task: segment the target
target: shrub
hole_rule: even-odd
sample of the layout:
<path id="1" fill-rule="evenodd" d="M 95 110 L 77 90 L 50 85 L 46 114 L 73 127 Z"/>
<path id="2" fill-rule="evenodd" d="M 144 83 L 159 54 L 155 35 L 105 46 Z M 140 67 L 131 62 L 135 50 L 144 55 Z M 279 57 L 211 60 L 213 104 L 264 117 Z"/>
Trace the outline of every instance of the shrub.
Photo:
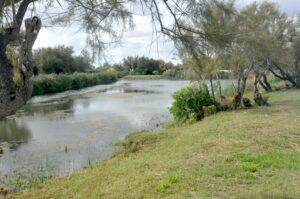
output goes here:
<path id="1" fill-rule="evenodd" d="M 159 71 L 155 70 L 151 73 L 154 75 L 159 75 Z"/>
<path id="2" fill-rule="evenodd" d="M 214 105 L 210 105 L 212 106 L 203 106 L 203 110 L 205 115 L 211 115 L 217 113 L 217 107 Z"/>
<path id="3" fill-rule="evenodd" d="M 209 91 L 206 85 L 193 84 L 188 86 L 187 86 L 176 92 L 172 95 L 175 101 L 173 103 L 169 110 L 173 116 L 176 121 L 182 120 L 184 121 L 191 118 L 191 117 L 199 119 L 203 118 L 204 114 L 204 112 L 203 107 L 207 107 L 213 105 L 214 105 L 214 101 L 210 95 Z"/>
<path id="4" fill-rule="evenodd" d="M 106 84 L 114 82 L 117 80 L 117 74 L 112 72 L 98 72 L 96 73 L 85 73 L 63 74 L 56 74 L 44 75 L 40 75 L 34 78 L 33 83 L 33 96 L 53 93 L 58 92 L 60 92 L 70 90 L 74 90 L 83 88 L 100 84 Z"/>

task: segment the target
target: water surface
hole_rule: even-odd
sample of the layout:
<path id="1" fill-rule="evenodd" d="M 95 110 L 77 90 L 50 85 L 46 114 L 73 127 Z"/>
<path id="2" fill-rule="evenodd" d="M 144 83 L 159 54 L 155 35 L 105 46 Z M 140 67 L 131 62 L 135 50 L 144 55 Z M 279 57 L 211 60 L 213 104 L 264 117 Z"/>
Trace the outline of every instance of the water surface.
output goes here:
<path id="1" fill-rule="evenodd" d="M 78 170 L 86 166 L 91 162 L 96 162 L 105 159 L 119 148 L 112 144 L 119 140 L 123 140 L 130 132 L 143 129 L 150 130 L 160 128 L 162 124 L 171 118 L 168 109 L 172 102 L 171 94 L 185 85 L 189 84 L 189 81 L 147 80 L 122 80 L 114 84 L 97 86 L 77 91 L 70 91 L 53 95 L 38 97 L 33 98 L 26 106 L 15 115 L 4 120 L 0 121 L 0 147 L 4 150 L 0 157 L 0 176 L 6 176 L 1 178 L 0 183 L 5 184 L 7 176 L 27 174 L 35 168 L 47 166 L 50 171 L 56 175 L 61 175 Z M 231 81 L 222 81 L 223 87 L 232 83 Z"/>

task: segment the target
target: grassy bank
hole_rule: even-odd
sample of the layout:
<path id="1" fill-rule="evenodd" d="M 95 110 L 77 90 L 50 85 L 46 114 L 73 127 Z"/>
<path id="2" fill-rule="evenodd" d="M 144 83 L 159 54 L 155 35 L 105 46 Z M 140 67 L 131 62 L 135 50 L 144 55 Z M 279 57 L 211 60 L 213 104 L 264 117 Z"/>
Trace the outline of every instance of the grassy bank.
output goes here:
<path id="1" fill-rule="evenodd" d="M 224 112 L 206 118 L 202 121 L 192 125 L 150 132 L 146 131 L 132 133 L 124 143 L 124 150 L 115 155 L 111 158 L 81 172 L 51 180 L 44 184 L 15 196 L 15 198 L 29 199 L 54 198 L 159 198 L 210 198 L 263 199 L 267 198 L 274 199 L 295 199 L 300 197 L 300 91 L 295 90 L 275 92 L 268 94 L 271 106 L 233 112 Z"/>
<path id="2" fill-rule="evenodd" d="M 64 74 L 60 74 L 40 75 L 34 78 L 33 83 L 33 96 L 53 93 L 65 91 L 70 90 L 74 90 L 92 86 L 102 84 L 108 84 L 117 81 L 117 76 L 115 73 L 109 72 L 96 72 L 94 73 L 84 73 Z"/>
<path id="3" fill-rule="evenodd" d="M 131 80 L 146 80 L 159 79 L 163 79 L 163 76 L 161 75 L 127 75 L 129 76 L 125 76 L 124 79 Z"/>

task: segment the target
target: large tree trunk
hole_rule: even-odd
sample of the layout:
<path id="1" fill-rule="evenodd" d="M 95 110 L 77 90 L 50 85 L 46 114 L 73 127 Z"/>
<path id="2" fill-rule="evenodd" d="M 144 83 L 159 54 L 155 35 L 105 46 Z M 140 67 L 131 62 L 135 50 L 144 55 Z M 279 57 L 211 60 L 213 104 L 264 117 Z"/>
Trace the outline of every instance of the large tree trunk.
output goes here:
<path id="1" fill-rule="evenodd" d="M 260 83 L 261 81 L 261 79 L 263 75 L 261 72 L 257 72 L 255 76 L 254 87 L 254 100 L 256 103 L 256 104 L 260 106 L 267 105 L 267 103 L 264 99 L 259 91 L 258 87 L 258 83 L 262 84 L 264 89 L 268 90 L 264 84 Z"/>
<path id="2" fill-rule="evenodd" d="M 244 69 L 238 69 L 239 71 L 239 75 L 237 84 L 237 88 L 235 88 L 235 92 L 232 103 L 233 104 L 233 108 L 237 109 L 240 105 L 241 105 L 243 96 L 245 91 L 248 77 L 250 73 L 254 66 L 254 63 L 252 63 L 248 68 Z"/>
<path id="3" fill-rule="evenodd" d="M 267 90 L 268 92 L 273 90 L 273 89 L 271 85 L 268 81 L 267 75 L 265 74 L 262 75 L 262 80 L 260 84 L 264 84 L 266 88 L 266 92 Z"/>
<path id="4" fill-rule="evenodd" d="M 248 77 L 248 74 L 246 77 L 244 76 L 238 79 L 238 85 L 236 89 L 235 88 L 235 92 L 233 100 L 233 107 L 236 109 L 241 105 L 243 96 L 245 91 Z"/>
<path id="5" fill-rule="evenodd" d="M 7 57 L 6 52 L 6 47 L 8 43 L 5 42 L 6 38 L 0 38 L 0 119 L 13 114 L 20 108 L 30 99 L 32 92 L 32 83 L 33 71 L 31 63 L 32 57 L 32 48 L 34 43 L 41 28 L 41 23 L 40 18 L 34 17 L 31 19 L 26 19 L 25 22 L 26 32 L 24 41 L 22 43 L 20 50 L 19 62 L 20 78 L 20 84 L 17 86 L 13 79 L 13 68 Z M 8 35 L 9 38 L 11 35 Z"/>
<path id="6" fill-rule="evenodd" d="M 255 91 L 256 91 L 260 90 L 258 88 L 258 84 L 267 92 L 273 91 L 272 90 L 272 88 L 270 83 L 268 82 L 266 72 L 264 71 L 258 70 L 260 69 L 256 69 L 255 72 L 255 79 L 254 83 Z"/>

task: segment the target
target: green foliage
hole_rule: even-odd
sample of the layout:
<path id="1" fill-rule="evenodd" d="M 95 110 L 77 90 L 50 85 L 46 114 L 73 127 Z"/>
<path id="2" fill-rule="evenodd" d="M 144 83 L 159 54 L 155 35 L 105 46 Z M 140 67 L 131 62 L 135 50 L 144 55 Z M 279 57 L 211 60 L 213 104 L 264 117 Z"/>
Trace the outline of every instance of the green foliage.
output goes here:
<path id="1" fill-rule="evenodd" d="M 33 65 L 35 74 L 39 74 L 43 73 L 46 74 L 57 73 L 55 74 L 65 73 L 84 72 L 92 69 L 92 64 L 91 66 L 92 61 L 87 51 L 83 51 L 82 55 L 78 56 L 73 56 L 74 51 L 72 47 L 58 46 L 53 48 L 47 47 L 49 48 L 42 48 L 34 52 L 33 57 Z"/>
<path id="2" fill-rule="evenodd" d="M 172 95 L 174 99 L 174 101 L 170 109 L 169 108 L 170 111 L 173 115 L 175 120 L 178 121 L 182 120 L 183 121 L 191 118 L 199 120 L 203 117 L 204 113 L 203 107 L 208 106 L 214 105 L 214 101 L 210 95 L 209 91 L 206 85 L 204 84 L 201 85 L 197 84 L 193 84 L 188 86 L 187 86 L 176 92 Z"/>
<path id="3" fill-rule="evenodd" d="M 217 113 L 217 107 L 215 105 L 212 105 L 208 106 L 203 106 L 203 110 L 206 115 L 211 115 Z"/>
<path id="4" fill-rule="evenodd" d="M 89 158 L 88 157 L 87 164 L 88 168 L 92 168 L 93 167 L 93 163 L 91 159 Z"/>
<path id="5" fill-rule="evenodd" d="M 151 58 L 141 57 L 127 57 L 127 58 L 123 60 L 123 64 L 122 64 L 125 70 L 126 70 L 132 75 L 149 75 L 153 74 L 153 71 L 157 71 L 158 74 L 157 75 L 164 71 L 164 61 L 160 60 L 156 60 Z"/>
<path id="6" fill-rule="evenodd" d="M 128 75 L 160 75 L 166 71 L 171 69 L 175 67 L 174 66 L 171 62 L 166 62 L 162 60 L 149 58 L 145 57 L 128 57 L 124 59 L 123 59 L 121 63 L 115 64 L 104 63 L 101 68 L 106 68 L 104 69 L 112 68 L 125 76 Z"/>
<path id="7" fill-rule="evenodd" d="M 159 71 L 155 70 L 151 73 L 154 75 L 159 75 Z"/>
<path id="8" fill-rule="evenodd" d="M 33 96 L 46 94 L 65 91 L 74 89 L 74 90 L 83 88 L 100 84 L 106 84 L 114 82 L 117 80 L 117 75 L 116 73 L 104 72 L 98 72 L 96 73 L 85 73 L 63 74 L 56 74 L 44 75 L 40 75 L 34 78 L 33 83 Z"/>
<path id="9" fill-rule="evenodd" d="M 247 153 L 242 153 L 238 154 L 238 157 L 240 161 L 246 163 L 250 163 L 257 166 L 254 167 L 265 168 L 277 168 L 284 169 L 282 168 L 289 169 L 299 169 L 300 167 L 300 163 L 299 154 L 295 155 L 294 151 L 289 151 L 283 152 L 279 150 L 273 150 L 275 151 L 270 151 L 262 153 L 260 153 L 256 155 L 251 155 Z M 250 167 L 249 170 L 250 172 Z"/>
<path id="10" fill-rule="evenodd" d="M 161 75 L 128 75 L 124 77 L 124 79 L 131 80 L 150 80 L 157 79 L 161 79 L 164 77 Z"/>
<path id="11" fill-rule="evenodd" d="M 252 172 L 253 173 L 257 171 L 257 167 L 254 165 L 242 165 L 241 168 L 242 170 L 248 172 Z"/>
<path id="12" fill-rule="evenodd" d="M 252 179 L 255 178 L 254 174 L 249 172 L 248 172 L 244 174 L 244 178 L 248 179 Z"/>
<path id="13" fill-rule="evenodd" d="M 47 159 L 45 165 L 36 170 L 34 170 L 34 172 L 29 175 L 24 185 L 23 186 L 30 188 L 31 188 L 39 184 L 45 183 L 47 180 L 51 178 L 51 175 L 49 173 L 49 163 Z"/>
<path id="14" fill-rule="evenodd" d="M 190 124 L 197 122 L 199 119 L 199 118 L 198 114 L 193 112 L 194 113 L 190 113 L 188 116 L 187 122 Z"/>
<path id="15" fill-rule="evenodd" d="M 168 188 L 172 185 L 171 184 L 177 183 L 178 181 L 178 177 L 174 174 L 169 174 L 165 176 L 163 180 L 162 180 L 157 184 L 155 188 L 156 188 L 156 191 L 161 192 L 165 192 L 167 188 Z"/>
<path id="16" fill-rule="evenodd" d="M 16 47 L 9 45 L 6 47 L 8 58 L 13 67 L 15 71 L 18 69 L 18 49 L 17 51 Z"/>

